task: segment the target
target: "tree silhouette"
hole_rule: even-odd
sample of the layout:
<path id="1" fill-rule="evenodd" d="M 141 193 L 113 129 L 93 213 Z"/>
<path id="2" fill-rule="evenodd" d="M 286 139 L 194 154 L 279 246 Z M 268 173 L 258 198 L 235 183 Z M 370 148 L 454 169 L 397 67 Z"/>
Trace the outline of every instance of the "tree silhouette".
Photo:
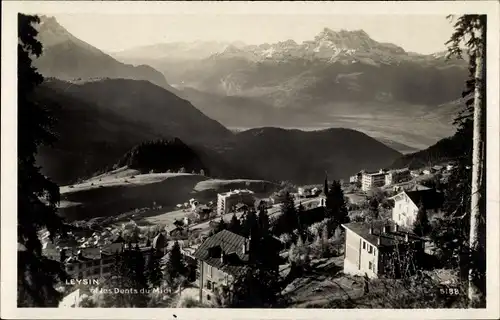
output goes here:
<path id="1" fill-rule="evenodd" d="M 428 235 L 431 230 L 431 226 L 428 217 L 427 210 L 426 210 L 424 205 L 420 204 L 418 212 L 414 223 L 413 228 L 414 233 L 420 236 L 423 236 Z"/>
<path id="2" fill-rule="evenodd" d="M 231 219 L 227 228 L 230 231 L 236 234 L 241 234 L 242 232 L 242 228 L 241 224 L 239 220 L 236 216 L 234 213 Z"/>
<path id="3" fill-rule="evenodd" d="M 186 267 L 180 248 L 179 242 L 177 240 L 173 246 L 169 254 L 165 269 L 166 277 L 167 282 L 172 286 L 170 287 L 175 287 L 180 283 L 178 283 L 182 276 L 186 275 Z"/>
<path id="4" fill-rule="evenodd" d="M 343 191 L 339 182 L 334 180 L 328 193 L 326 197 L 325 209 L 326 211 L 326 216 L 332 218 L 334 222 L 338 225 L 349 222 L 348 212 Z"/>
<path id="5" fill-rule="evenodd" d="M 163 276 L 160 267 L 160 263 L 161 255 L 156 249 L 152 248 L 150 250 L 148 262 L 146 268 L 146 275 L 150 286 L 154 288 L 160 287 Z"/>
<path id="6" fill-rule="evenodd" d="M 32 64 L 31 57 L 39 57 L 42 53 L 42 45 L 36 38 L 38 32 L 32 25 L 40 22 L 39 17 L 18 14 L 18 162 L 18 243 L 22 250 L 18 250 L 18 305 L 24 307 L 56 307 L 63 296 L 53 288 L 56 282 L 63 279 L 65 274 L 60 264 L 51 263 L 42 256 L 41 242 L 38 237 L 38 231 L 45 228 L 49 232 L 51 241 L 58 235 L 64 234 L 62 221 L 56 213 L 60 196 L 58 186 L 42 174 L 36 163 L 35 157 L 41 145 L 50 145 L 55 139 L 55 134 L 51 131 L 54 121 L 45 107 L 36 101 L 35 88 L 43 82 L 43 78 Z"/>

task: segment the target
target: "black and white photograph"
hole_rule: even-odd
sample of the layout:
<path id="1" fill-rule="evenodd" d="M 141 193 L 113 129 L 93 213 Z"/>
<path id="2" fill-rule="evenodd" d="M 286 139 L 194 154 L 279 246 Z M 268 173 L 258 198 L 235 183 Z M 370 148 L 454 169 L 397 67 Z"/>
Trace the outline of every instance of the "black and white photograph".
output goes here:
<path id="1" fill-rule="evenodd" d="M 183 319 L 182 310 L 195 309 L 194 318 L 206 319 L 215 309 L 260 311 L 259 320 L 268 317 L 265 310 L 283 309 L 288 318 L 309 318 L 315 309 L 327 318 L 340 316 L 341 309 L 375 309 L 361 317 L 372 318 L 382 309 L 450 309 L 439 314 L 422 314 L 417 318 L 471 318 L 470 310 L 481 318 L 498 318 L 498 221 L 498 2 L 486 2 L 475 11 L 473 2 L 462 2 L 462 8 L 448 1 L 449 12 L 419 1 L 426 10 L 406 10 L 400 5 L 393 13 L 374 8 L 387 3 L 365 3 L 372 11 L 346 11 L 350 3 L 336 3 L 332 10 L 313 9 L 329 3 L 304 2 L 292 11 L 294 3 L 270 3 L 248 2 L 222 3 L 180 2 L 182 9 L 173 10 L 175 3 L 83 1 L 12 3 L 7 8 L 11 33 L 2 40 L 2 247 L 2 282 L 9 277 L 9 310 L 50 310 L 69 319 L 87 314 L 87 310 L 122 308 L 120 318 L 152 314 Z M 4 76 L 4 51 L 10 49 L 12 77 Z M 95 319 L 114 313 L 93 313 Z M 3 100 L 8 90 L 13 99 Z M 209 9 L 196 12 L 196 5 Z M 17 57 L 13 48 L 17 36 Z"/>

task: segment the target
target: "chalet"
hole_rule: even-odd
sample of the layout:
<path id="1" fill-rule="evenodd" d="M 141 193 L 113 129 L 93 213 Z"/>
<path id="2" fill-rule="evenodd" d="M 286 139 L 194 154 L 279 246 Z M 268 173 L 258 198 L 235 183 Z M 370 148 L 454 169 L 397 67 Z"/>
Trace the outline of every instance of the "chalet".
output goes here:
<path id="1" fill-rule="evenodd" d="M 299 187 L 297 192 L 299 197 L 307 197 L 311 196 L 312 192 L 311 193 L 311 188 L 309 188 Z"/>
<path id="2" fill-rule="evenodd" d="M 424 175 L 429 175 L 435 172 L 433 168 L 427 168 L 429 169 L 425 169 L 422 171 Z"/>
<path id="3" fill-rule="evenodd" d="M 425 243 L 422 239 L 406 229 L 399 227 L 397 224 L 380 222 L 369 224 L 362 222 L 354 222 L 342 225 L 346 232 L 345 241 L 344 268 L 344 273 L 354 275 L 367 276 L 370 278 L 378 278 L 383 276 L 398 277 L 401 271 L 398 266 L 394 262 L 394 258 L 407 252 L 409 248 L 415 249 L 415 252 L 419 253 L 423 252 Z"/>
<path id="4" fill-rule="evenodd" d="M 443 201 L 443 195 L 433 189 L 425 188 L 427 189 L 405 190 L 390 198 L 390 199 L 394 200 L 394 206 L 392 210 L 392 220 L 398 225 L 410 228 L 412 227 L 417 215 L 420 205 L 423 205 L 428 214 L 437 213 L 441 206 Z"/>
<path id="5" fill-rule="evenodd" d="M 411 176 L 414 177 L 418 177 L 423 173 L 419 170 L 411 170 L 410 173 Z"/>
<path id="6" fill-rule="evenodd" d="M 200 292 L 200 302 L 203 301 L 204 295 L 207 300 L 211 300 L 213 296 L 215 288 L 221 286 L 227 286 L 233 278 L 245 272 L 249 261 L 249 239 L 226 230 L 223 230 L 206 239 L 194 253 L 194 257 L 198 260 L 198 276 Z"/>
<path id="7" fill-rule="evenodd" d="M 439 165 L 436 165 L 432 167 L 432 170 L 434 170 L 434 172 L 439 172 L 443 171 L 444 167 Z"/>
<path id="8" fill-rule="evenodd" d="M 200 220 L 205 220 L 209 219 L 210 215 L 211 214 L 213 210 L 209 206 L 205 205 L 201 205 L 197 206 L 194 212 L 197 219 Z"/>

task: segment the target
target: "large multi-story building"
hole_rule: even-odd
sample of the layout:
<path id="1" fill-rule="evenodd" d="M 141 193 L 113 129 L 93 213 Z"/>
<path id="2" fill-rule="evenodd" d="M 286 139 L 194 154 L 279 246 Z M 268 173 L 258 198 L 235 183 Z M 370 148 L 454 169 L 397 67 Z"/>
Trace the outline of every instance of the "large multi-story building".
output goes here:
<path id="1" fill-rule="evenodd" d="M 217 214 L 222 215 L 228 213 L 232 211 L 233 207 L 240 203 L 244 204 L 248 206 L 254 206 L 255 199 L 253 191 L 249 190 L 234 190 L 227 192 L 218 194 L 217 207 Z"/>
<path id="2" fill-rule="evenodd" d="M 362 190 L 364 191 L 368 191 L 374 188 L 380 187 L 384 186 L 386 182 L 385 178 L 387 173 L 385 170 L 382 169 L 377 172 L 373 173 L 363 173 L 362 180 Z"/>
<path id="3" fill-rule="evenodd" d="M 416 257 L 418 257 L 418 253 L 423 252 L 425 243 L 422 239 L 406 229 L 400 228 L 397 224 L 380 222 L 372 224 L 368 224 L 363 222 L 357 222 L 341 225 L 346 230 L 345 243 L 344 266 L 344 273 L 354 275 L 367 276 L 370 278 L 377 278 L 383 275 L 395 277 L 405 271 L 400 269 L 405 267 L 394 262 L 401 261 L 397 255 L 403 256 L 410 248 L 415 249 Z"/>
<path id="4" fill-rule="evenodd" d="M 392 170 L 388 171 L 385 177 L 385 185 L 389 186 L 393 184 L 404 182 L 411 180 L 412 176 L 410 171 L 407 167 L 402 169 Z"/>

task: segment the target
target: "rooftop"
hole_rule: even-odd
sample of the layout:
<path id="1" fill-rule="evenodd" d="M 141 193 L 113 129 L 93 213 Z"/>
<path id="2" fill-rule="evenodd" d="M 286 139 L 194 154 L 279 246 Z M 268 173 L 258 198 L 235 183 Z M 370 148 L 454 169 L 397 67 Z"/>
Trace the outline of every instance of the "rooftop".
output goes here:
<path id="1" fill-rule="evenodd" d="M 227 230 L 223 230 L 206 239 L 194 253 L 196 258 L 205 262 L 211 266 L 229 274 L 236 275 L 242 273 L 246 268 L 246 263 L 248 263 L 249 257 L 248 253 L 244 253 L 242 249 L 247 240 L 245 237 L 238 235 Z M 221 261 L 221 253 L 231 258 Z"/>
<path id="2" fill-rule="evenodd" d="M 391 221 L 389 222 L 377 221 L 372 223 L 358 222 L 349 223 L 341 225 L 346 229 L 348 229 L 360 236 L 374 246 L 379 247 L 390 247 L 396 245 L 394 244 L 405 242 L 406 235 L 408 235 L 410 241 L 420 240 L 422 239 L 409 230 L 399 226 L 397 231 L 395 231 L 395 224 Z M 388 226 L 391 230 L 384 231 L 384 226 Z M 372 227 L 373 232 L 370 234 L 370 227 Z M 377 242 L 380 237 L 380 244 Z"/>
<path id="3" fill-rule="evenodd" d="M 227 196 L 241 194 L 253 194 L 254 192 L 250 190 L 246 189 L 236 189 L 238 190 L 233 190 L 223 193 L 218 194 L 222 196 Z"/>
<path id="4" fill-rule="evenodd" d="M 421 204 L 427 209 L 435 209 L 440 207 L 442 203 L 443 198 L 442 194 L 438 192 L 433 189 L 428 189 L 424 190 L 418 190 L 404 191 L 412 201 L 414 203 L 418 206 Z"/>

